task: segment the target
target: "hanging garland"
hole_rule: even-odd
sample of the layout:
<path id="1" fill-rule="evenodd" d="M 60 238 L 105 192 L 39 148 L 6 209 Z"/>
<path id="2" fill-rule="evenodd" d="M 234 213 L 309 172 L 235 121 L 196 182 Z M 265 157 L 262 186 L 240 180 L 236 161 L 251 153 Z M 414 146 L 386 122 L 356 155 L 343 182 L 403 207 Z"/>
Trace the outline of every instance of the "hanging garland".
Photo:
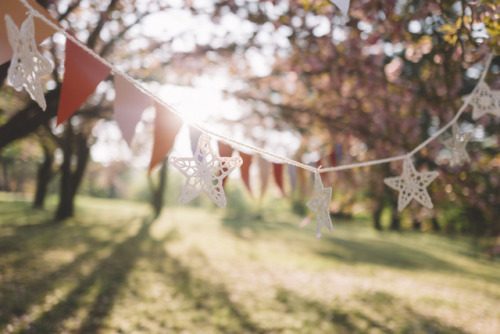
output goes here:
<path id="1" fill-rule="evenodd" d="M 418 172 L 412 162 L 412 157 L 452 127 L 452 137 L 443 143 L 451 152 L 451 165 L 459 165 L 470 160 L 465 147 L 473 134 L 469 132 L 460 132 L 456 122 L 470 105 L 472 108 L 472 118 L 475 120 L 487 114 L 500 117 L 500 91 L 492 91 L 485 80 L 493 55 L 488 55 L 482 74 L 476 86 L 469 95 L 464 97 L 462 106 L 456 113 L 454 118 L 407 154 L 369 161 L 326 168 L 314 167 L 273 153 L 212 131 L 197 123 L 189 124 L 202 132 L 193 158 L 171 158 L 169 162 L 187 178 L 178 203 L 185 204 L 204 192 L 220 207 L 225 207 L 226 201 L 223 185 L 223 181 L 233 170 L 242 166 L 243 160 L 239 157 L 219 157 L 210 145 L 210 136 L 232 146 L 236 146 L 283 163 L 313 172 L 315 176 L 313 197 L 306 204 L 316 217 L 317 236 L 321 236 L 321 227 L 333 231 L 329 209 L 333 188 L 324 188 L 319 174 L 330 172 L 403 161 L 403 170 L 400 176 L 384 178 L 384 183 L 399 192 L 398 201 L 398 211 L 402 210 L 414 199 L 427 208 L 433 208 L 432 201 L 426 189 L 439 174 L 435 171 Z M 8 14 L 5 19 L 7 26 L 9 43 L 14 51 L 13 59 L 8 74 L 8 83 L 17 88 L 24 87 L 43 110 L 46 108 L 40 78 L 52 70 L 50 62 L 37 51 L 34 35 L 34 26 L 33 17 L 37 17 L 53 29 L 67 37 L 67 47 L 76 48 L 73 52 L 104 68 L 115 75 L 115 86 L 125 87 L 120 89 L 125 100 L 121 100 L 121 105 L 128 106 L 125 113 L 121 107 L 119 126 L 130 145 L 135 127 L 141 116 L 133 111 L 138 102 L 143 110 L 151 100 L 155 105 L 158 113 L 170 113 L 178 118 L 181 114 L 137 81 L 97 54 L 58 25 L 39 9 L 30 4 L 30 0 L 17 0 L 30 11 L 28 16 L 19 30 Z M 88 95 L 83 95 L 81 104 L 91 94 L 99 82 L 105 78 L 107 72 L 99 71 L 100 77 L 93 80 L 89 86 Z M 78 109 L 80 101 L 64 112 L 58 111 L 58 125 Z M 347 12 L 349 1 L 333 1 L 343 12 Z M 171 148 L 173 141 L 170 137 L 168 146 L 160 149 L 164 157 Z M 155 135 L 155 148 L 161 138 Z M 65 77 L 61 99 L 64 97 Z M 156 153 L 155 163 L 161 160 Z M 118 91 L 115 105 L 119 104 Z M 150 170 L 154 165 L 152 160 Z"/>

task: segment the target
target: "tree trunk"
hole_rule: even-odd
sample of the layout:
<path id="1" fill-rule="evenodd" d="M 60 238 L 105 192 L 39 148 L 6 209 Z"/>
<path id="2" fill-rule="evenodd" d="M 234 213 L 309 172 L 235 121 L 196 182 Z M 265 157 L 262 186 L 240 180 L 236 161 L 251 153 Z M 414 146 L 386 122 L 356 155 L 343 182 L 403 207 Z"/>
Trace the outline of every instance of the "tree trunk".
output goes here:
<path id="1" fill-rule="evenodd" d="M 0 156 L 0 162 L 2 166 L 2 177 L 3 181 L 1 185 L 0 183 L 0 190 L 2 190 L 8 192 L 10 191 L 10 187 L 8 177 L 8 169 L 9 161 L 6 161 L 4 158 L 3 160 Z"/>
<path id="2" fill-rule="evenodd" d="M 158 185 L 156 188 L 153 182 L 150 177 L 150 186 L 152 194 L 151 204 L 153 208 L 154 214 L 154 219 L 158 218 L 163 208 L 164 202 L 164 196 L 167 185 L 167 173 L 168 169 L 167 158 L 165 158 L 162 163 L 161 167 L 159 171 L 159 178 Z"/>
<path id="3" fill-rule="evenodd" d="M 396 209 L 394 208 L 392 212 L 391 220 L 390 229 L 394 231 L 399 231 L 401 226 L 400 219 L 400 217 Z"/>
<path id="4" fill-rule="evenodd" d="M 63 162 L 61 166 L 61 175 L 59 199 L 59 204 L 56 212 L 55 221 L 61 221 L 74 215 L 74 202 L 78 188 L 81 183 L 89 157 L 90 150 L 87 144 L 87 137 L 82 134 L 75 136 L 72 127 L 69 122 L 66 125 L 65 141 L 62 146 L 63 154 Z M 76 168 L 73 172 L 71 164 L 73 157 L 76 158 Z M 75 153 L 72 144 L 76 144 L 76 151 Z"/>
<path id="5" fill-rule="evenodd" d="M 43 209 L 48 188 L 49 183 L 53 175 L 52 170 L 52 166 L 54 159 L 54 151 L 47 147 L 48 146 L 43 145 L 44 156 L 44 160 L 39 167 L 37 174 L 37 183 L 33 208 Z"/>
<path id="6" fill-rule="evenodd" d="M 432 226 L 432 230 L 436 232 L 440 231 L 441 229 L 441 228 L 438 221 L 436 217 L 432 217 L 431 220 Z"/>
<path id="7" fill-rule="evenodd" d="M 377 230 L 382 230 L 381 218 L 383 209 L 383 206 L 381 202 L 379 201 L 377 201 L 372 212 L 373 222 L 374 225 L 372 226 Z"/>
<path id="8" fill-rule="evenodd" d="M 412 228 L 417 231 L 420 231 L 421 229 L 421 221 L 420 221 L 417 219 L 413 219 L 412 222 Z"/>
<path id="9" fill-rule="evenodd" d="M 73 203 L 73 198 L 71 198 L 72 191 L 71 190 L 71 160 L 73 155 L 73 151 L 71 143 L 73 136 L 71 127 L 69 123 L 65 125 L 66 127 L 64 137 L 65 137 L 61 148 L 63 152 L 63 161 L 60 168 L 61 174 L 60 183 L 59 198 L 59 202 L 55 218 L 56 221 L 60 221 L 73 216 L 74 212 Z"/>
<path id="10" fill-rule="evenodd" d="M 5 80 L 8 74 L 8 69 L 10 66 L 10 61 L 9 61 L 1 65 L 0 66 L 0 87 L 3 86 Z"/>

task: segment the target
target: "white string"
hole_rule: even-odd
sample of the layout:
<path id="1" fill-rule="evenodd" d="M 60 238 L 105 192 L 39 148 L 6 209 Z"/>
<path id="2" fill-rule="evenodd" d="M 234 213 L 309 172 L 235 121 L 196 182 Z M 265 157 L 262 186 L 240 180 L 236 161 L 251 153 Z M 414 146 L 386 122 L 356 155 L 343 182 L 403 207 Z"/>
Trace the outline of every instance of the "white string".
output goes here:
<path id="1" fill-rule="evenodd" d="M 375 160 L 326 168 L 318 168 L 284 157 L 275 154 L 255 146 L 243 143 L 210 130 L 194 122 L 186 122 L 199 130 L 230 144 L 243 147 L 256 153 L 270 157 L 291 165 L 316 173 L 321 173 L 351 169 L 382 164 L 406 159 L 411 157 L 425 147 L 452 126 L 466 109 L 474 95 L 480 83 L 484 81 L 493 56 L 494 55 L 490 54 L 485 64 L 483 72 L 480 79 L 471 93 L 466 98 L 454 118 L 423 142 L 407 154 Z M 59 32 L 69 39 L 102 64 L 110 68 L 113 73 L 121 76 L 142 92 L 178 116 L 183 117 L 176 109 L 161 99 L 155 94 L 146 88 L 139 82 L 100 56 L 66 31 L 51 21 L 44 15 L 34 8 L 25 0 L 19 0 L 33 15 L 39 18 L 54 29 Z"/>
<path id="2" fill-rule="evenodd" d="M 439 136 L 443 133 L 450 127 L 457 122 L 458 119 L 466 109 L 477 90 L 480 84 L 484 81 L 490 65 L 494 54 L 490 54 L 484 66 L 484 69 L 480 79 L 473 90 L 465 99 L 461 107 L 456 114 L 455 117 L 430 137 L 419 145 L 409 153 L 409 156 L 413 156 L 416 153 L 422 149 Z"/>

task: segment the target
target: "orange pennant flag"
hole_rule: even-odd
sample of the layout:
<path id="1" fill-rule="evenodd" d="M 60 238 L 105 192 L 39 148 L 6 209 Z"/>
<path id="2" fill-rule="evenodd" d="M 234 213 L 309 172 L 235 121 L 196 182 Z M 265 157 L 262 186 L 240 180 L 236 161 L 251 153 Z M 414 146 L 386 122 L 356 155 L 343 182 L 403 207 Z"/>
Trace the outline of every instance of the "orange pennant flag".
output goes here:
<path id="1" fill-rule="evenodd" d="M 61 124 L 77 111 L 94 91 L 99 83 L 105 79 L 110 74 L 111 70 L 69 39 L 66 42 L 64 67 L 65 69 L 64 79 L 62 84 L 57 119 L 57 125 Z"/>
<path id="2" fill-rule="evenodd" d="M 149 173 L 151 173 L 152 169 L 161 162 L 170 151 L 174 145 L 175 139 L 179 131 L 182 124 L 182 121 L 180 117 L 173 113 L 164 106 L 156 102 L 154 103 L 156 115 L 154 127 L 154 138 L 152 154 L 149 169 Z"/>
<path id="3" fill-rule="evenodd" d="M 240 152 L 240 157 L 242 158 L 243 162 L 242 166 L 241 167 L 241 175 L 243 180 L 246 187 L 250 193 L 251 196 L 253 197 L 251 190 L 250 181 L 250 177 L 249 173 L 250 167 L 252 160 L 252 155 L 246 154 L 242 152 Z"/>
<path id="4" fill-rule="evenodd" d="M 279 164 L 273 163 L 273 171 L 274 179 L 279 188 L 282 193 L 285 198 L 286 196 L 286 194 L 284 189 L 283 180 L 283 164 Z"/>
<path id="5" fill-rule="evenodd" d="M 143 112 L 147 107 L 149 107 L 152 101 L 150 97 L 142 92 L 130 82 L 120 75 L 115 74 L 114 80 L 115 88 L 115 94 L 114 107 L 115 119 L 122 133 L 122 135 L 130 148 L 135 133 L 136 126 L 140 120 Z"/>
<path id="6" fill-rule="evenodd" d="M 0 0 L 0 65 L 12 59 L 13 51 L 8 41 L 5 19 L 5 15 L 9 15 L 17 26 L 21 26 L 22 23 L 27 17 L 28 8 L 23 5 L 19 0 Z M 57 31 L 39 18 L 35 16 L 34 18 L 35 22 L 35 41 L 39 44 L 47 38 L 55 33 Z M 34 0 L 27 0 L 28 4 L 43 15 L 53 23 L 60 27 L 58 21 L 52 18 L 46 10 Z"/>
<path id="7" fill-rule="evenodd" d="M 233 152 L 233 148 L 229 145 L 223 142 L 219 141 L 218 144 L 219 152 L 219 156 L 222 157 L 231 157 Z M 226 176 L 222 181 L 222 184 L 224 188 L 228 177 Z"/>

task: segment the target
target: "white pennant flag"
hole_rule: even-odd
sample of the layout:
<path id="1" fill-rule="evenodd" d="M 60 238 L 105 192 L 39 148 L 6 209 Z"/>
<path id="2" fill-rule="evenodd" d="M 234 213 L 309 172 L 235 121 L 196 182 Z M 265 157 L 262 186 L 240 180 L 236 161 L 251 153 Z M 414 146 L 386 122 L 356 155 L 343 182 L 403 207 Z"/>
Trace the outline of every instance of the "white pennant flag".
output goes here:
<path id="1" fill-rule="evenodd" d="M 350 4 L 350 0 L 332 0 L 333 3 L 346 15 L 347 15 L 349 8 Z"/>

